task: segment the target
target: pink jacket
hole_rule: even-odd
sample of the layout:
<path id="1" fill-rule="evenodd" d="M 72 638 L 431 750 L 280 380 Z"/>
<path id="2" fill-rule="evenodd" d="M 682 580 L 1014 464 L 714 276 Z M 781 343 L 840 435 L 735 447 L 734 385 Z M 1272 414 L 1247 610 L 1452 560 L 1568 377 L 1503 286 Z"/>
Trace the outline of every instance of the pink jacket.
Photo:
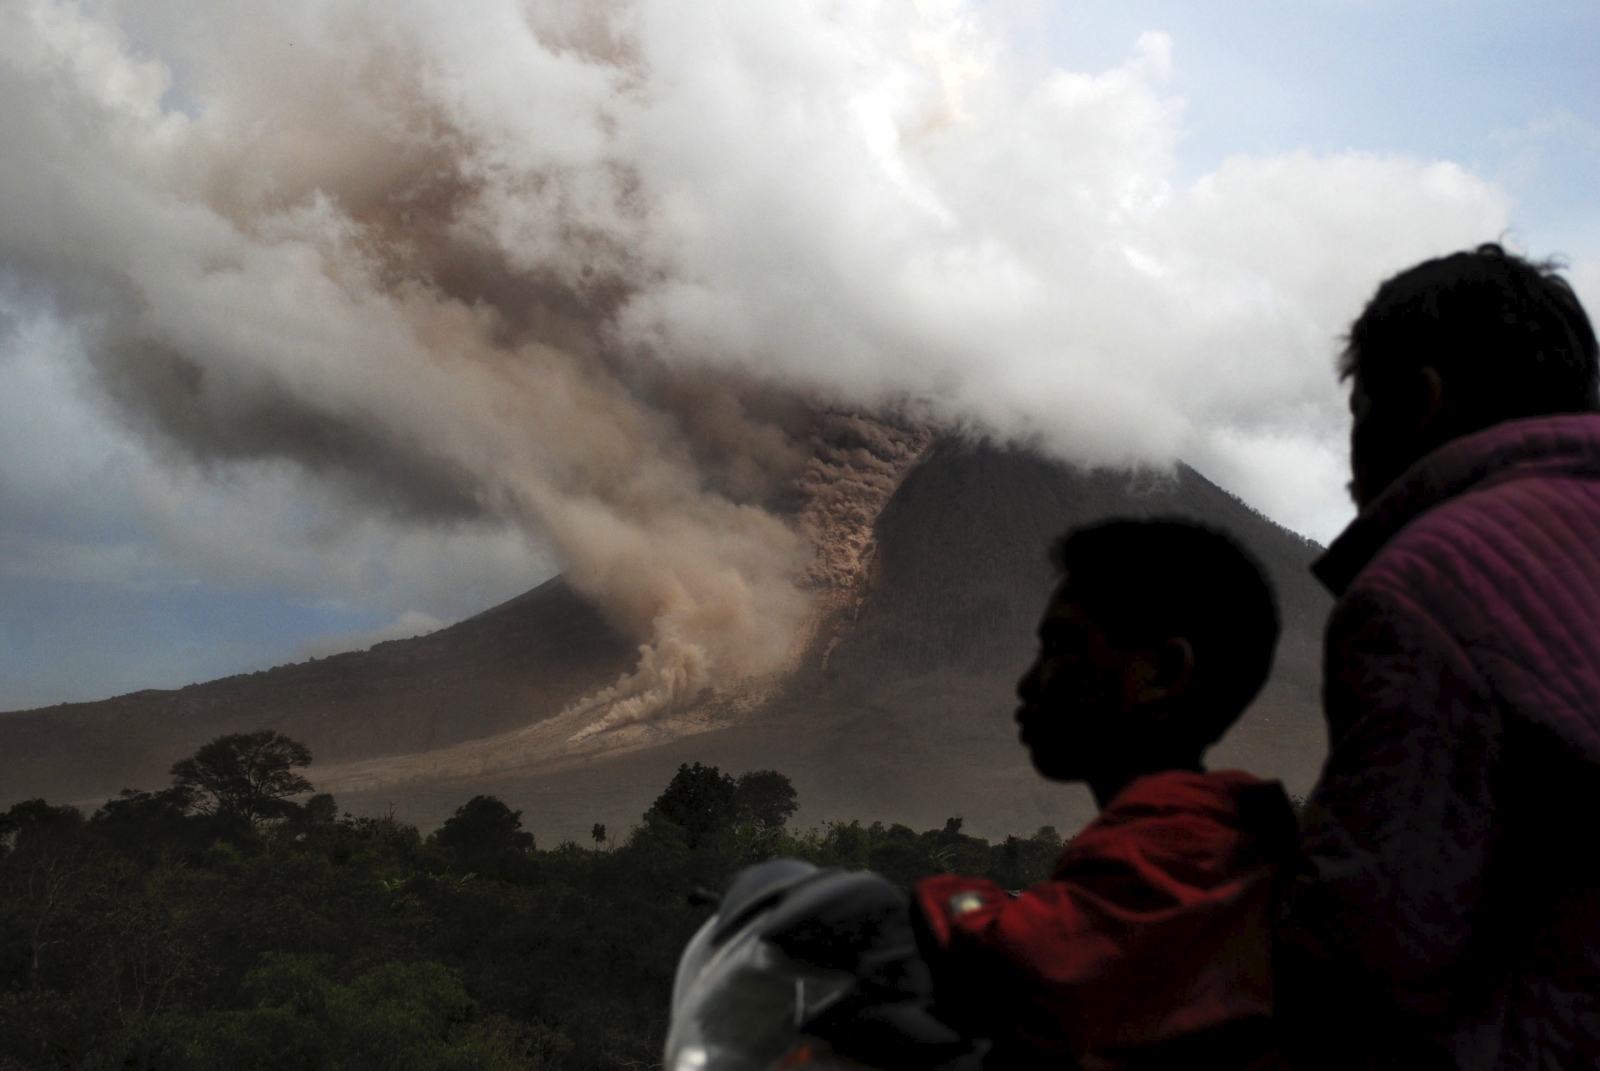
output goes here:
<path id="1" fill-rule="evenodd" d="M 1325 700 L 1331 751 L 1301 826 L 1307 868 L 1288 888 L 1280 957 L 1280 1005 L 1308 1065 L 1488 1068 L 1600 1067 L 1600 415 L 1566 415 L 1508 422 L 1447 444 L 1418 463 L 1353 522 L 1314 568 L 1339 598 L 1326 637 Z"/>

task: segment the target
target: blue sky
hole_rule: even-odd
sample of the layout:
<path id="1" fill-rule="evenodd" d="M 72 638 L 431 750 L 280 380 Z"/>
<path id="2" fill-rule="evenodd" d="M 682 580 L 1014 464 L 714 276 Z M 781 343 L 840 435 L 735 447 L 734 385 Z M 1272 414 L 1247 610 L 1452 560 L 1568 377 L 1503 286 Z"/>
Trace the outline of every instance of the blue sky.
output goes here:
<path id="1" fill-rule="evenodd" d="M 1158 27 L 1175 38 L 1175 90 L 1189 101 L 1180 159 L 1189 175 L 1202 175 L 1233 154 L 1354 150 L 1452 160 L 1510 189 L 1518 200 L 1516 235 L 1533 253 L 1588 253 L 1600 248 L 1600 62 L 1600 4 L 1589 2 L 1341 2 L 1180 4 L 1135 0 L 1052 6 L 1048 19 L 1051 56 L 1064 65 L 1092 69 L 1112 65 L 1141 31 Z"/>
<path id="2" fill-rule="evenodd" d="M 68 352 L 77 344 L 52 305 L 31 289 L 27 258 L 15 254 L 0 269 L 0 373 L 15 394 L 0 406 L 6 459 L 0 462 L 0 710 L 92 698 L 148 687 L 171 687 L 425 629 L 486 607 L 544 578 L 554 558 L 539 540 L 501 522 L 442 522 L 392 528 L 379 520 L 329 521 L 344 510 L 304 474 L 271 467 L 209 469 L 155 481 L 172 463 L 114 413 Z M 1157 30 L 1172 39 L 1172 69 L 1160 92 L 1182 101 L 1175 182 L 1192 183 L 1232 157 L 1358 152 L 1456 163 L 1514 198 L 1508 237 L 1535 255 L 1566 254 L 1589 295 L 1600 283 L 1600 3 L 1183 3 L 1123 0 L 1086 3 L 996 3 L 988 9 L 1016 25 L 1017 51 L 1032 60 L 1091 74 L 1125 65 L 1140 34 Z M 1281 518 L 1324 540 L 1336 530 L 1341 503 Z M 159 29 L 131 36 L 161 40 Z"/>

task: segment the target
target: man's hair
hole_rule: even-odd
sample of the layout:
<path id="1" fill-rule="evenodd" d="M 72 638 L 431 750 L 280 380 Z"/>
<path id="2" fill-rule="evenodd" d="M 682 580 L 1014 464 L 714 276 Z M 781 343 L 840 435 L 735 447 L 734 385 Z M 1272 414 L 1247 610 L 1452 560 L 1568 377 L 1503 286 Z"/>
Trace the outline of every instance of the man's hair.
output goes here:
<path id="1" fill-rule="evenodd" d="M 1195 742 L 1207 746 L 1222 735 L 1260 690 L 1269 673 L 1280 627 L 1275 592 L 1255 559 L 1230 538 L 1212 529 L 1181 519 L 1150 520 L 1115 520 L 1069 531 L 1054 544 L 1051 558 L 1066 576 L 1072 599 L 1084 605 L 1116 646 L 1157 645 L 1173 637 L 1186 637 L 1194 651 Z"/>
<path id="2" fill-rule="evenodd" d="M 1549 414 L 1594 411 L 1600 407 L 1600 352 L 1593 327 L 1573 289 L 1553 262 L 1532 262 L 1490 243 L 1473 250 L 1423 262 L 1385 281 L 1352 326 L 1340 364 L 1342 377 L 1358 376 L 1367 394 L 1378 394 L 1427 364 L 1437 368 L 1446 385 L 1446 402 L 1452 425 L 1464 433 L 1511 419 Z"/>

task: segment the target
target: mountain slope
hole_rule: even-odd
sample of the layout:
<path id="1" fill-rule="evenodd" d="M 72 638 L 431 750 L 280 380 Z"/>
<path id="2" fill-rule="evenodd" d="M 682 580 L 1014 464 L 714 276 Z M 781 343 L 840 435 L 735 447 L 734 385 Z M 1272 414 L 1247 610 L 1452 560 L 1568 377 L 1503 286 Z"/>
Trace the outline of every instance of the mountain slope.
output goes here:
<path id="1" fill-rule="evenodd" d="M 540 840 L 583 837 L 596 820 L 626 830 L 682 762 L 704 761 L 732 770 L 779 768 L 800 788 L 803 821 L 876 817 L 926 827 L 958 814 L 980 833 L 1028 832 L 1044 823 L 1073 829 L 1092 813 L 1086 792 L 1044 783 L 1030 769 L 1011 722 L 1014 682 L 1032 658 L 1034 626 L 1054 581 L 1047 546 L 1064 528 L 1109 516 L 1186 515 L 1232 532 L 1262 560 L 1279 591 L 1285 626 L 1273 679 L 1211 760 L 1282 778 L 1303 793 L 1317 774 L 1324 747 L 1318 697 L 1320 629 L 1331 602 L 1306 571 L 1318 548 L 1265 519 L 1184 466 L 1171 477 L 1079 470 L 1024 450 L 948 438 L 935 443 L 899 483 L 873 522 L 864 575 L 835 601 L 793 673 L 757 688 L 713 694 L 674 718 L 579 738 L 556 714 L 631 669 L 635 649 L 559 579 L 431 636 L 181 689 L 0 716 L 0 783 L 5 797 L 95 800 L 126 786 L 159 787 L 171 762 L 217 734 L 271 726 L 309 743 L 318 760 L 309 773 L 353 811 L 395 810 L 422 825 L 436 824 L 473 793 L 493 792 L 520 809 Z"/>
<path id="2" fill-rule="evenodd" d="M 307 743 L 320 763 L 430 750 L 501 732 L 549 716 L 630 668 L 638 652 L 558 577 L 501 605 L 431 635 L 376 644 L 372 648 L 167 691 L 149 690 L 109 699 L 0 715 L 0 792 L 8 801 L 40 795 L 55 799 L 95 799 L 128 786 L 164 786 L 171 763 L 217 735 L 273 727 Z"/>
<path id="3" fill-rule="evenodd" d="M 1066 527 L 1110 516 L 1181 515 L 1230 531 L 1261 559 L 1279 591 L 1285 627 L 1271 682 L 1211 758 L 1213 765 L 1235 765 L 1285 779 L 1292 791 L 1306 792 L 1321 764 L 1325 737 L 1318 709 L 1320 631 L 1331 601 L 1306 571 L 1317 547 L 1270 522 L 1186 467 L 1170 479 L 1078 470 L 1025 451 L 946 440 L 907 475 L 875 523 L 876 555 L 863 601 L 827 624 L 797 671 L 763 707 L 741 723 L 621 752 L 470 778 L 398 780 L 382 788 L 341 793 L 349 803 L 378 811 L 389 806 L 424 824 L 439 821 L 473 792 L 497 793 L 525 812 L 525 821 L 543 838 L 581 838 L 595 821 L 627 829 L 682 762 L 705 761 L 733 771 L 775 767 L 792 777 L 800 791 L 803 822 L 872 817 L 926 828 L 958 814 L 981 833 L 1029 832 L 1043 823 L 1074 829 L 1093 813 L 1086 791 L 1043 783 L 1030 768 L 1011 721 L 1014 683 L 1033 656 L 1033 630 L 1054 581 L 1046 547 Z"/>

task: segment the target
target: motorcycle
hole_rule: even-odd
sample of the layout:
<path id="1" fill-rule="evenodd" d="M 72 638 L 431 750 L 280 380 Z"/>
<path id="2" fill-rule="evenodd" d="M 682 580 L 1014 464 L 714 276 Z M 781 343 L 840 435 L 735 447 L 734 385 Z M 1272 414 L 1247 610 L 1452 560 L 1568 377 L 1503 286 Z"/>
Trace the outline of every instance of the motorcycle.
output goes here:
<path id="1" fill-rule="evenodd" d="M 675 977 L 664 1066 L 669 1071 L 840 1071 L 860 1071 L 861 1066 L 900 1069 L 976 1067 L 982 1050 L 931 1014 L 931 978 L 918 953 L 907 900 L 894 886 L 874 874 L 816 867 L 792 860 L 777 860 L 746 869 L 732 881 L 712 914 L 685 947 Z"/>

